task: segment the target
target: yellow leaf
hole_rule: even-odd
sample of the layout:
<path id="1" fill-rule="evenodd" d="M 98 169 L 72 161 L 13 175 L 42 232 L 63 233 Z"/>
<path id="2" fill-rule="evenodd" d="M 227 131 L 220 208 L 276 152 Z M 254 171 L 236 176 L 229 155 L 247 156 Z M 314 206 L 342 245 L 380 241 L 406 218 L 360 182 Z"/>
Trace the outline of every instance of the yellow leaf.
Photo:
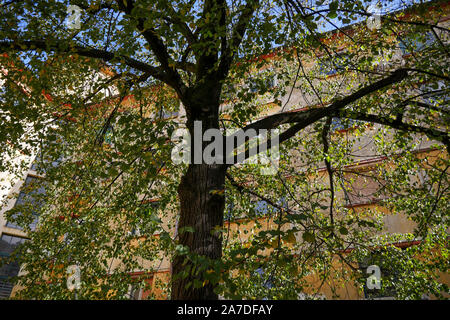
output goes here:
<path id="1" fill-rule="evenodd" d="M 296 243 L 296 238 L 294 234 L 295 233 L 289 233 L 286 239 L 286 242 L 294 244 L 292 243 Z"/>

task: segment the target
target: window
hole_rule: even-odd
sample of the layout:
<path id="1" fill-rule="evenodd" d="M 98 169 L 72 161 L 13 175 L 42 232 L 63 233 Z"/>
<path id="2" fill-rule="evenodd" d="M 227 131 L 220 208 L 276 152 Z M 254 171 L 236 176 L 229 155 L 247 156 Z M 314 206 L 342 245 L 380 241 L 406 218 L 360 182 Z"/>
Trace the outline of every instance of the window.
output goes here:
<path id="1" fill-rule="evenodd" d="M 281 207 L 285 209 L 288 209 L 289 207 L 288 201 L 287 201 L 286 197 L 282 196 L 284 197 L 281 197 L 279 201 L 277 201 L 277 204 Z"/>
<path id="2" fill-rule="evenodd" d="M 31 207 L 31 213 L 33 216 L 33 220 L 29 226 L 31 230 L 35 230 L 39 218 L 37 212 L 42 205 L 42 203 L 35 197 L 46 193 L 41 179 L 28 175 L 23 185 L 13 208 L 12 210 L 17 211 L 13 213 L 13 217 L 21 216 L 23 212 Z M 18 229 L 22 230 L 22 227 L 15 223 L 8 220 L 6 227 Z"/>
<path id="3" fill-rule="evenodd" d="M 256 202 L 253 210 L 256 215 L 264 215 L 270 212 L 270 205 L 265 201 L 264 200 L 260 200 Z"/>
<path id="4" fill-rule="evenodd" d="M 249 91 L 252 93 L 256 93 L 258 91 L 257 82 L 253 79 L 250 80 Z"/>
<path id="5" fill-rule="evenodd" d="M 130 300 L 142 300 L 142 294 L 143 292 L 142 288 L 141 288 L 136 285 L 130 285 L 129 289 L 128 296 Z"/>
<path id="6" fill-rule="evenodd" d="M 230 221 L 232 219 L 233 215 L 234 205 L 235 207 L 234 203 L 231 202 L 227 204 L 226 207 L 224 215 L 224 220 L 226 221 Z"/>
<path id="7" fill-rule="evenodd" d="M 263 269 L 262 268 L 258 268 L 257 270 L 256 268 L 256 272 L 260 277 L 263 281 L 263 287 L 267 289 L 269 289 L 273 288 L 273 281 L 272 276 L 267 277 L 267 279 L 265 279 L 265 273 Z"/>
<path id="8" fill-rule="evenodd" d="M 449 109 L 450 98 L 448 94 L 448 90 L 446 90 L 446 86 L 443 80 L 437 82 L 424 84 L 420 86 L 420 92 L 422 98 L 425 103 L 435 106 L 439 106 L 447 110 Z"/>
<path id="9" fill-rule="evenodd" d="M 424 35 L 419 35 L 411 34 L 400 37 L 398 37 L 399 47 L 402 53 L 402 55 L 406 55 L 423 50 L 433 44 L 435 40 L 434 35 L 430 32 L 428 32 Z"/>
<path id="10" fill-rule="evenodd" d="M 138 272 L 138 275 L 132 275 L 133 284 L 129 285 L 127 293 L 125 297 L 131 300 L 144 300 L 148 299 L 151 293 L 151 289 L 153 281 L 153 276 L 147 274 L 143 272 Z"/>
<path id="11" fill-rule="evenodd" d="M 0 253 L 5 254 L 9 256 L 20 244 L 25 242 L 27 239 L 20 237 L 10 235 L 6 234 L 3 234 L 0 238 Z"/>
<path id="12" fill-rule="evenodd" d="M 252 210 L 254 214 L 258 216 L 262 216 L 268 214 L 272 214 L 278 212 L 279 210 L 278 208 L 273 206 L 266 201 L 264 200 L 260 200 L 252 202 L 254 205 Z M 279 206 L 284 208 L 288 208 L 288 204 L 286 198 L 282 197 L 275 203 Z"/>
<path id="13" fill-rule="evenodd" d="M 9 281 L 10 278 L 18 275 L 20 268 L 19 262 L 11 262 L 4 264 L 0 264 L 0 299 L 9 298 L 14 285 Z M 0 259 L 3 258 L 9 257 L 18 246 L 27 240 L 24 238 L 3 234 L 0 238 Z"/>
<path id="14" fill-rule="evenodd" d="M 260 92 L 262 94 L 277 86 L 276 76 L 272 74 L 271 75 L 272 70 L 265 70 L 254 76 L 249 78 L 249 91 L 252 93 Z"/>
<path id="15" fill-rule="evenodd" d="M 285 197 L 281 197 L 276 203 L 277 207 L 272 206 L 271 204 L 264 200 L 258 200 L 254 199 L 250 201 L 250 207 L 247 212 L 249 217 L 261 217 L 268 214 L 270 215 L 279 212 L 279 207 L 288 209 L 288 203 Z M 242 218 L 241 214 L 246 215 L 242 210 L 248 210 L 230 201 L 226 204 L 224 214 L 224 221 L 230 221 L 234 219 Z"/>
<path id="16" fill-rule="evenodd" d="M 334 56 L 330 58 L 330 57 L 323 58 L 319 63 L 319 73 L 323 75 L 328 75 L 326 76 L 334 75 L 342 71 L 349 62 L 349 58 L 347 54 L 338 54 Z"/>
<path id="17" fill-rule="evenodd" d="M 347 130 L 354 127 L 358 124 L 358 121 L 350 119 L 346 119 L 338 118 L 334 117 L 333 119 L 332 117 L 331 127 L 331 131 L 336 131 Z"/>
<path id="18" fill-rule="evenodd" d="M 107 144 L 112 145 L 114 137 L 113 138 L 114 131 L 113 127 L 110 125 L 109 125 L 105 132 L 104 139 L 104 143 Z"/>
<path id="19" fill-rule="evenodd" d="M 268 272 L 267 272 L 262 268 L 257 268 L 254 274 L 258 279 L 259 280 L 262 287 L 263 292 L 259 293 L 261 294 L 260 300 L 265 300 L 272 299 L 271 290 L 274 286 L 274 279 L 272 275 Z"/>
<path id="20" fill-rule="evenodd" d="M 31 170 L 36 171 L 38 170 L 38 165 L 41 160 L 41 154 L 39 153 L 36 157 L 32 164 L 31 169 Z"/>
<path id="21" fill-rule="evenodd" d="M 11 293 L 14 286 L 13 284 L 0 278 L 0 300 L 9 298 Z"/>
<path id="22" fill-rule="evenodd" d="M 43 159 L 42 151 L 39 151 L 39 152 L 33 162 L 31 168 L 31 170 L 38 172 L 39 172 L 43 169 L 45 169 L 41 167 L 44 165 L 44 166 L 48 165 L 50 159 L 44 157 Z M 62 155 L 58 160 L 54 161 L 51 162 L 51 166 L 54 167 L 56 167 L 62 160 Z"/>

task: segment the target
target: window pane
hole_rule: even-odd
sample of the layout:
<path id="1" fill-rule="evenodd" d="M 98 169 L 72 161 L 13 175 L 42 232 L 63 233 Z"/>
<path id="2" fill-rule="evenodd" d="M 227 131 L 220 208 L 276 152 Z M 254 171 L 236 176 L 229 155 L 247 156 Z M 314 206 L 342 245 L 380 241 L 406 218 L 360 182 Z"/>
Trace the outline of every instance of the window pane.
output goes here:
<path id="1" fill-rule="evenodd" d="M 2 264 L 0 267 L 0 299 L 9 297 L 13 288 L 13 284 L 8 281 L 12 277 L 17 276 L 20 270 L 20 265 L 16 262 L 12 262 L 7 264 Z M 19 237 L 7 235 L 3 234 L 0 239 L 0 257 L 8 257 L 18 246 L 20 244 L 26 241 L 26 239 Z"/>
<path id="2" fill-rule="evenodd" d="M 424 36 L 408 35 L 402 37 L 398 37 L 399 47 L 401 50 L 403 55 L 410 54 L 410 53 L 420 51 L 431 45 L 432 45 L 435 40 L 434 36 L 431 32 L 427 32 Z"/>
<path id="3" fill-rule="evenodd" d="M 34 230 L 38 221 L 38 216 L 37 212 L 42 205 L 42 203 L 35 198 L 35 195 L 41 195 L 45 193 L 45 189 L 43 185 L 43 181 L 37 177 L 28 176 L 25 181 L 17 198 L 14 208 L 19 206 L 23 206 L 22 210 L 24 209 L 26 210 L 31 208 L 31 213 L 34 217 L 34 218 L 30 225 L 31 230 Z M 10 228 L 23 229 L 13 221 L 8 221 L 6 226 Z M 17 217 L 23 213 L 20 211 L 16 213 L 15 212 L 14 217 Z M 28 208 L 25 206 L 29 206 Z"/>
<path id="4" fill-rule="evenodd" d="M 10 295 L 14 285 L 5 280 L 1 279 L 0 280 L 0 299 L 4 299 L 9 298 Z"/>
<path id="5" fill-rule="evenodd" d="M 255 207 L 255 211 L 257 215 L 261 215 L 269 213 L 268 212 L 268 203 L 266 201 L 262 200 L 261 200 L 257 202 Z"/>
<path id="6" fill-rule="evenodd" d="M 48 156 L 43 158 L 42 155 L 42 151 L 39 151 L 34 160 L 31 167 L 31 170 L 40 172 L 45 173 L 45 169 L 44 171 L 42 167 L 44 164 L 45 166 L 49 164 L 51 159 L 50 160 Z M 62 160 L 62 155 L 58 160 L 54 161 L 51 162 L 51 166 L 54 167 L 58 166 L 58 165 Z"/>

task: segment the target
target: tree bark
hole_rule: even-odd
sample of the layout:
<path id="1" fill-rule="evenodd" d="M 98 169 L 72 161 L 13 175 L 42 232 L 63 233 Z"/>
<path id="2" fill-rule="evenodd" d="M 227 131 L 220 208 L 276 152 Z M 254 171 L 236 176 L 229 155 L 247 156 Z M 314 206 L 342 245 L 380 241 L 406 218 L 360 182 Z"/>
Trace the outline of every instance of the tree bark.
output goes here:
<path id="1" fill-rule="evenodd" d="M 224 191 L 225 171 L 222 165 L 191 164 L 188 169 L 187 173 L 182 177 L 178 191 L 181 205 L 178 229 L 182 231 L 186 226 L 194 228 L 194 232 L 182 232 L 178 234 L 179 244 L 188 247 L 191 253 L 209 258 L 215 260 L 220 259 L 222 254 L 222 239 L 220 233 L 214 232 L 214 228 L 223 226 L 223 216 L 225 200 L 223 192 L 213 192 L 220 190 Z M 207 270 L 200 270 L 197 275 L 191 273 L 185 278 L 175 278 L 172 284 L 172 299 L 194 300 L 217 299 L 217 294 L 213 292 L 214 286 L 210 283 L 205 283 L 201 288 L 194 288 L 192 283 L 195 278 L 204 284 L 203 272 Z M 177 275 L 184 270 L 198 270 L 192 261 L 185 259 L 186 255 L 176 255 L 173 261 L 172 268 L 172 274 Z M 188 288 L 188 283 L 192 284 Z"/>
<path id="2" fill-rule="evenodd" d="M 213 231 L 218 227 L 223 227 L 223 221 L 225 201 L 224 188 L 226 167 L 220 164 L 205 164 L 202 159 L 202 164 L 194 164 L 191 156 L 191 162 L 186 173 L 181 179 L 178 189 L 178 193 L 180 204 L 180 214 L 178 224 L 178 243 L 189 249 L 189 254 L 201 256 L 213 260 L 220 259 L 222 254 L 222 240 L 220 232 Z M 172 290 L 171 295 L 172 299 L 195 300 L 217 299 L 218 295 L 213 291 L 214 285 L 204 280 L 203 274 L 207 270 L 200 270 L 191 259 L 186 259 L 187 255 L 177 255 L 172 260 Z M 194 140 L 194 121 L 202 121 L 202 134 L 210 128 L 219 129 L 219 120 L 218 112 L 219 108 L 220 86 L 217 81 L 206 81 L 202 87 L 191 92 L 187 100 L 191 102 L 186 104 L 187 120 L 187 127 L 190 132 L 192 144 L 201 143 L 202 151 L 207 143 Z M 188 277 L 181 277 L 177 275 L 186 270 L 190 271 Z M 199 288 L 194 288 L 194 278 L 203 285 Z M 192 227 L 194 232 L 186 231 L 186 227 Z M 192 155 L 194 150 L 194 145 L 191 145 Z M 192 272 L 193 268 L 199 273 Z"/>

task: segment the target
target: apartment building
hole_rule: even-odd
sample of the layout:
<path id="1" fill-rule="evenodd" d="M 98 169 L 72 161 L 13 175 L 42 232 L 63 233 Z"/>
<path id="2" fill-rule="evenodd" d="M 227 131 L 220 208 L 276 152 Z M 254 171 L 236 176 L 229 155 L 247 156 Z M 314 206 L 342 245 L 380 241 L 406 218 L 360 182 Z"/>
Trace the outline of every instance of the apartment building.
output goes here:
<path id="1" fill-rule="evenodd" d="M 43 176 L 37 172 L 33 161 L 34 157 L 19 155 L 17 161 L 25 160 L 29 162 L 29 169 L 19 182 L 13 183 L 12 176 L 5 172 L 0 175 L 4 195 L 19 195 L 9 199 L 0 213 L 0 256 L 8 256 L 20 244 L 28 239 L 27 234 L 16 225 L 6 221 L 4 213 L 13 208 L 22 204 L 25 198 L 31 195 L 26 191 L 27 187 L 39 181 Z M 416 224 L 400 213 L 392 213 L 378 207 L 379 195 L 373 196 L 379 188 L 378 182 L 355 177 L 354 194 L 343 193 L 337 196 L 346 201 L 347 207 L 359 211 L 374 208 L 385 212 L 383 219 L 385 227 L 382 233 L 403 234 L 412 233 Z M 262 97 L 259 118 L 282 111 L 293 111 L 309 105 L 316 100 L 312 94 L 308 94 L 295 87 L 280 99 L 275 100 L 269 96 Z M 386 159 L 374 155 L 373 135 L 381 125 L 374 125 L 372 129 L 367 131 L 353 146 L 353 155 L 355 162 L 347 166 L 360 172 L 372 170 Z M 271 206 L 267 201 L 255 199 L 255 212 L 258 217 L 252 219 L 244 217 L 239 220 L 239 225 L 233 220 L 228 220 L 224 223 L 233 232 L 242 232 L 243 228 L 249 230 L 255 227 L 255 220 L 269 228 L 274 226 L 273 219 L 263 216 L 269 211 Z M 129 272 L 134 278 L 145 278 L 150 287 L 155 282 L 167 282 L 170 278 L 170 263 L 167 258 L 156 262 L 158 266 L 157 271 L 150 274 L 145 270 L 134 270 Z M 357 299 L 373 297 L 373 292 L 363 292 L 351 284 L 345 284 L 337 293 L 326 287 L 321 287 L 320 294 L 327 298 Z M 0 298 L 8 298 L 13 291 L 13 286 L 6 280 L 19 274 L 20 268 L 18 264 L 11 263 L 0 268 Z M 310 68 L 316 68 L 321 76 L 328 78 L 333 84 L 334 79 L 339 79 L 340 73 L 338 66 L 327 63 L 326 58 L 318 62 L 311 62 L 305 65 Z M 348 139 L 352 139 L 352 129 L 359 124 L 355 122 L 343 122 L 335 117 L 331 125 L 334 138 L 345 134 Z M 418 139 L 418 147 L 414 151 L 420 157 L 441 157 L 440 151 L 433 148 L 434 142 L 426 139 Z M 165 298 L 165 294 L 157 289 L 152 292 L 131 286 L 129 294 L 132 299 L 146 299 L 151 292 L 158 298 Z M 399 39 L 398 49 L 394 56 L 394 62 L 409 58 L 411 45 L 405 45 L 409 40 Z M 394 244 L 399 247 L 408 247 L 416 244 L 420 239 L 409 240 Z M 448 28 L 450 24 L 450 15 L 440 20 L 438 25 Z M 326 179 L 326 168 L 321 166 L 318 170 L 319 179 Z M 419 51 L 428 44 L 426 42 L 413 44 L 415 50 Z M 183 117 L 182 107 L 178 114 L 169 114 L 170 117 Z M 39 218 L 37 216 L 31 225 L 31 230 L 35 229 Z M 136 230 L 129 230 L 139 239 L 142 235 Z M 450 278 L 448 274 L 443 276 L 444 283 L 450 283 Z M 320 282 L 320 280 L 311 275 L 310 282 Z M 253 90 L 251 81 L 247 84 L 249 91 Z M 275 87 L 277 84 L 275 80 L 268 85 Z M 296 239 L 301 240 L 301 234 L 296 234 Z M 43 193 L 45 189 L 41 188 L 36 192 Z M 223 112 L 227 110 L 226 102 L 223 107 Z M 134 103 L 132 97 L 127 103 Z M 114 263 L 120 266 L 120 260 Z M 388 64 L 381 67 L 388 68 Z M 243 235 L 243 243 L 246 236 Z M 303 164 L 297 163 L 299 167 Z M 267 59 L 275 58 L 272 56 Z"/>

